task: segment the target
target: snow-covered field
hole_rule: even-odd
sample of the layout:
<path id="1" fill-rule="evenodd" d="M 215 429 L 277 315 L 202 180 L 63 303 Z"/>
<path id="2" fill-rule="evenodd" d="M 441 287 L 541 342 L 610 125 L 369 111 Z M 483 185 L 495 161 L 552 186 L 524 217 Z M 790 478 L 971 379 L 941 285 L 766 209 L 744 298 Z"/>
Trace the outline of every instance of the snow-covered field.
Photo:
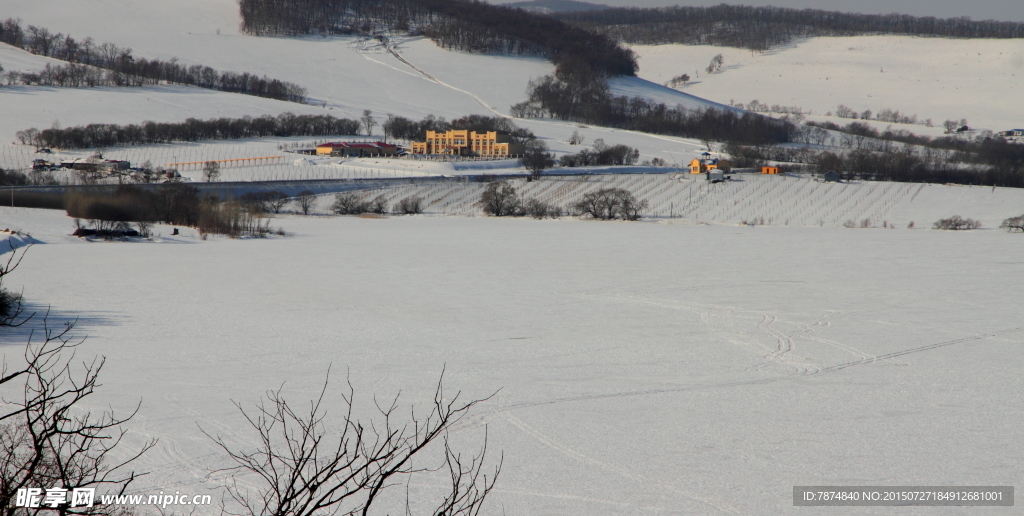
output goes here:
<path id="1" fill-rule="evenodd" d="M 0 217 L 47 243 L 33 247 L 11 281 L 36 306 L 51 305 L 56 319 L 80 315 L 78 333 L 91 336 L 79 353 L 107 356 L 101 388 L 89 407 L 128 410 L 141 400 L 131 443 L 153 436 L 161 441 L 138 465 L 148 472 L 136 489 L 202 493 L 219 486 L 224 457 L 199 431 L 200 427 L 242 446 L 252 443 L 231 400 L 251 405 L 266 390 L 282 386 L 291 401 L 312 397 L 331 363 L 337 380 L 347 367 L 361 400 L 402 392 L 406 402 L 425 402 L 442 367 L 450 387 L 476 398 L 498 391 L 455 435 L 468 450 L 479 443 L 486 423 L 492 449 L 504 451 L 504 470 L 487 514 L 793 514 L 792 485 L 1022 485 L 1024 407 L 1021 378 L 1024 331 L 1019 319 L 1021 235 L 992 230 L 968 232 L 638 223 L 416 216 L 381 219 L 286 217 L 278 221 L 292 236 L 258 240 L 198 239 L 189 234 L 139 243 L 84 243 L 67 236 L 72 221 L 56 212 L 3 208 Z M 856 514 L 964 514 L 963 508 L 861 508 Z M 4 354 L 18 354 L 21 334 L 3 342 Z M 818 508 L 814 514 L 851 514 L 850 510 Z M 1017 514 L 1014 508 L 990 508 L 989 514 Z"/>
<path id="2" fill-rule="evenodd" d="M 1024 110 L 1016 100 L 1024 91 L 1024 52 L 1019 39 L 977 39 L 961 40 L 902 36 L 812 37 L 762 53 L 734 48 L 678 45 L 632 46 L 639 57 L 639 77 L 662 84 L 683 73 L 690 74 L 692 83 L 679 87 L 681 91 L 721 103 L 758 101 L 769 105 L 796 106 L 819 115 L 835 111 L 838 104 L 846 105 L 859 113 L 870 109 L 876 114 L 884 109 L 898 110 L 906 116 L 917 115 L 922 122 L 930 117 L 938 127 L 946 119 L 967 119 L 969 126 L 1000 131 L 1024 126 Z M 704 72 L 708 64 L 716 54 L 723 54 L 725 65 L 721 71 L 711 74 Z M 915 126 L 895 126 L 924 134 L 928 132 Z"/>
<path id="3" fill-rule="evenodd" d="M 889 228 L 930 228 L 933 222 L 956 215 L 977 220 L 986 228 L 996 228 L 1004 219 L 1024 214 L 1024 189 L 879 182 L 825 183 L 809 177 L 778 176 L 754 174 L 733 174 L 734 181 L 719 184 L 709 183 L 702 175 L 637 173 L 551 178 L 531 183 L 521 179 L 512 182 L 522 198 L 538 200 L 565 208 L 577 202 L 587 193 L 603 188 L 622 188 L 650 204 L 644 217 L 697 224 L 710 223 L 785 226 L 836 227 L 848 225 Z M 484 215 L 479 199 L 486 185 L 481 183 L 432 183 L 425 185 L 410 185 L 362 192 L 365 201 L 383 193 L 391 204 L 407 197 L 417 196 L 424 199 L 424 213 L 456 215 Z M 323 209 L 330 205 L 328 199 L 321 202 Z"/>
<path id="4" fill-rule="evenodd" d="M 522 194 L 565 206 L 598 187 L 623 187 L 651 203 L 647 219 L 639 223 L 480 218 L 481 184 L 458 182 L 397 186 L 364 194 L 426 198 L 426 216 L 379 218 L 283 215 L 271 222 L 289 235 L 258 240 L 202 239 L 192 230 L 158 226 L 151 242 L 86 242 L 69 236 L 74 222 L 61 212 L 0 207 L 0 227 L 29 232 L 38 242 L 3 286 L 23 293 L 36 310 L 50 306 L 52 322 L 78 318 L 77 334 L 90 336 L 78 353 L 107 356 L 100 389 L 87 408 L 129 411 L 141 400 L 128 445 L 157 437 L 158 446 L 140 460 L 137 492 L 219 493 L 227 462 L 200 428 L 243 448 L 255 444 L 231 401 L 250 405 L 271 388 L 300 403 L 316 393 L 330 365 L 336 383 L 349 371 L 364 415 L 373 395 L 426 403 L 443 368 L 448 386 L 472 398 L 498 393 L 456 429 L 456 444 L 472 451 L 488 426 L 490 450 L 504 452 L 503 473 L 485 515 L 791 514 L 793 485 L 1024 485 L 1023 325 L 1020 320 L 1024 236 L 994 229 L 1003 218 L 1024 214 L 1024 190 L 896 183 L 822 183 L 806 178 L 738 174 L 722 185 L 636 166 L 628 174 L 515 182 Z M 136 55 L 268 75 L 306 86 L 315 106 L 173 86 L 117 89 L 0 88 L 0 168 L 22 168 L 41 155 L 11 142 L 17 130 L 98 122 L 129 123 L 296 112 L 356 118 L 366 109 L 413 118 L 505 113 L 524 98 L 528 80 L 553 71 L 545 59 L 447 53 L 424 39 L 400 40 L 395 52 L 357 37 L 254 38 L 240 35 L 234 0 L 190 0 L 142 4 L 129 0 L 4 0 L 1 17 L 132 48 Z M 613 91 L 692 106 L 758 101 L 812 109 L 816 118 L 842 103 L 857 110 L 889 108 L 935 120 L 967 118 L 970 125 L 997 130 L 1024 125 L 1017 103 L 1024 58 L 1016 41 L 860 37 L 814 39 L 762 54 L 711 47 L 640 47 L 640 79 L 614 79 Z M 268 138 L 104 149 L 104 156 L 154 164 L 276 156 L 281 162 L 224 168 L 222 180 L 352 178 L 522 172 L 516 162 L 306 159 L 278 148 L 314 139 Z M 583 148 L 567 143 L 572 134 L 637 147 L 644 158 L 682 165 L 704 150 L 702 142 L 546 120 L 520 120 L 560 155 Z M 879 508 L 813 509 L 813 514 L 974 514 L 961 508 Z M 720 52 L 727 67 L 676 91 L 659 86 L 673 76 L 701 69 Z M 48 61 L 0 44 L 0 64 L 7 70 L 39 69 Z M 957 214 L 982 221 L 981 231 L 947 232 L 927 229 L 936 219 Z M 15 358 L 35 325 L 0 334 L 0 354 Z M 989 508 L 985 514 L 1021 514 L 1012 508 Z M 332 199 L 322 196 L 317 211 L 324 212 Z M 181 171 L 195 181 L 202 172 Z"/>

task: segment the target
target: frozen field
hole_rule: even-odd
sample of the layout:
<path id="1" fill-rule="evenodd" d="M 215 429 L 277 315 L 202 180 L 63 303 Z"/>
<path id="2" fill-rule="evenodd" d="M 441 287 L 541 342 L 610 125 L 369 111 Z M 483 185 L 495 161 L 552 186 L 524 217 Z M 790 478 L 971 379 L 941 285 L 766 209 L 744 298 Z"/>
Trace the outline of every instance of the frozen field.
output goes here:
<path id="1" fill-rule="evenodd" d="M 84 243 L 67 236 L 72 222 L 58 212 L 1 208 L 0 224 L 30 231 L 40 240 L 10 281 L 37 306 L 51 304 L 56 318 L 80 316 L 78 333 L 91 336 L 80 352 L 109 358 L 92 409 L 142 407 L 130 426 L 135 436 L 161 439 L 138 467 L 151 472 L 137 487 L 141 493 L 161 488 L 203 493 L 224 480 L 210 471 L 225 463 L 196 425 L 243 445 L 251 443 L 230 400 L 251 404 L 267 389 L 281 387 L 296 402 L 312 396 L 330 364 L 339 372 L 348 368 L 361 400 L 403 392 L 404 400 L 423 403 L 443 366 L 450 386 L 476 398 L 498 391 L 457 433 L 461 443 L 471 449 L 487 423 L 492 450 L 504 450 L 505 467 L 487 514 L 529 515 L 710 514 L 803 514 L 791 506 L 792 485 L 1022 485 L 1024 332 L 1019 315 L 1022 236 L 991 229 L 971 232 L 636 223 L 419 216 L 382 219 L 289 217 L 274 221 L 293 235 L 263 240 L 195 239 L 191 233 L 150 243 Z M 860 508 L 856 514 L 965 514 L 964 508 Z M 20 353 L 17 333 L 0 344 L 5 353 Z M 1020 514 L 1017 508 L 988 508 L 985 514 Z M 852 514 L 851 510 L 818 508 L 814 514 Z"/>

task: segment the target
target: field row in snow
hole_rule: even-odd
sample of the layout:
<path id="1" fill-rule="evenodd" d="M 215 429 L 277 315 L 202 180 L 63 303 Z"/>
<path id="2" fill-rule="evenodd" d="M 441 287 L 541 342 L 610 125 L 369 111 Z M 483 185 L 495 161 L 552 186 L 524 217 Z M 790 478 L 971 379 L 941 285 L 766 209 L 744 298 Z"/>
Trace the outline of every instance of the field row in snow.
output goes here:
<path id="1" fill-rule="evenodd" d="M 650 207 L 643 213 L 646 218 L 679 219 L 695 223 L 706 222 L 785 226 L 844 226 L 852 222 L 856 226 L 879 227 L 930 227 L 934 221 L 954 215 L 960 215 L 981 221 L 984 227 L 997 227 L 1003 219 L 1024 214 L 1024 190 L 1020 189 L 884 182 L 828 183 L 809 178 L 788 176 L 734 175 L 737 180 L 717 184 L 706 181 L 703 176 L 652 174 L 630 174 L 547 178 L 531 182 L 521 179 L 511 181 L 523 199 L 533 198 L 566 208 L 582 199 L 584 195 L 602 188 L 625 188 L 638 199 L 648 201 Z M 408 197 L 423 197 L 426 213 L 471 216 L 483 214 L 480 197 L 487 184 L 447 182 L 368 190 L 360 194 L 365 201 L 383 194 L 391 204 Z M 321 201 L 321 209 L 327 208 L 330 198 Z"/>

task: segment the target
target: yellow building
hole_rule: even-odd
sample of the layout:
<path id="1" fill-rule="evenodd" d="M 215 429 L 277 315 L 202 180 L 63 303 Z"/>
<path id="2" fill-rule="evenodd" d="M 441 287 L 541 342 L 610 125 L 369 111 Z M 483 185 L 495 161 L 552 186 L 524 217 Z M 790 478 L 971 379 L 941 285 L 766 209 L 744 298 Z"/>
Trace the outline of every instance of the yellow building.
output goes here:
<path id="1" fill-rule="evenodd" d="M 711 159 L 693 159 L 690 164 L 691 174 L 696 174 L 705 173 L 711 170 L 719 169 L 724 172 L 729 172 L 731 169 L 731 165 L 727 160 Z"/>
<path id="2" fill-rule="evenodd" d="M 411 153 L 416 154 L 474 155 L 491 157 L 498 156 L 510 156 L 522 154 L 525 150 L 523 145 L 512 143 L 509 135 L 491 131 L 484 133 L 466 130 L 450 130 L 446 132 L 427 131 L 425 141 L 411 143 Z"/>

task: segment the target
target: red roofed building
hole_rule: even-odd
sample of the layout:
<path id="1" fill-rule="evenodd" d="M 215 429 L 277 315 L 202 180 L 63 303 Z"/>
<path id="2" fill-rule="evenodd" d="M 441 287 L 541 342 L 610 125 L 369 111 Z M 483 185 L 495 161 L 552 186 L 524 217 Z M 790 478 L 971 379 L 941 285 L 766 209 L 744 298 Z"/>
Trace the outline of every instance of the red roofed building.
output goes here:
<path id="1" fill-rule="evenodd" d="M 381 142 L 366 142 L 362 143 L 346 142 L 332 142 L 316 146 L 316 154 L 320 156 L 349 157 L 390 156 L 397 154 L 398 150 L 398 146 Z"/>

